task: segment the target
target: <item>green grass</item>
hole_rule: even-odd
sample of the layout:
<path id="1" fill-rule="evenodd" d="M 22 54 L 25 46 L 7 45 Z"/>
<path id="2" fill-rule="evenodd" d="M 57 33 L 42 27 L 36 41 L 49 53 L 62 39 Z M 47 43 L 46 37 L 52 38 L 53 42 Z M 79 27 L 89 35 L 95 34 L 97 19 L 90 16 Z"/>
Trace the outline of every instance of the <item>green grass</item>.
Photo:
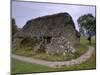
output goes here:
<path id="1" fill-rule="evenodd" d="M 33 54 L 32 48 L 28 47 L 23 47 L 19 48 L 14 48 L 12 49 L 12 53 L 19 55 L 25 56 L 29 57 L 27 56 L 32 56 Z"/>
<path id="2" fill-rule="evenodd" d="M 94 69 L 96 68 L 96 61 L 95 63 L 96 60 L 95 55 L 95 51 L 91 58 L 87 61 L 79 65 L 70 66 L 66 67 L 58 68 L 51 68 L 46 66 L 35 64 L 31 64 L 23 62 L 18 60 L 12 59 L 12 64 L 11 69 L 12 71 L 11 72 L 12 74 L 19 73 L 31 73 L 44 72 L 49 72 L 60 71 L 64 71 L 77 70 L 81 70 Z"/>
<path id="3" fill-rule="evenodd" d="M 65 66 L 61 68 L 51 68 L 46 66 L 35 64 L 31 64 L 23 62 L 18 60 L 12 59 L 12 67 L 11 65 L 12 70 L 11 73 L 27 73 L 34 72 L 32 73 L 39 72 L 46 72 L 61 71 L 65 71 L 76 70 L 80 70 L 95 69 L 96 67 L 96 57 L 95 53 L 96 55 L 95 50 L 91 58 L 85 62 L 81 64 L 72 66 Z M 82 37 L 80 41 L 81 45 L 81 46 L 85 47 L 83 46 L 88 46 L 89 45 L 87 40 L 85 40 L 87 39 Z M 92 38 L 92 42 L 91 46 L 95 47 L 95 40 L 96 39 Z M 82 50 L 80 47 L 81 50 L 78 51 L 81 53 L 83 53 Z M 29 52 L 27 56 L 30 54 L 31 56 L 31 52 L 28 51 Z M 31 51 L 31 49 L 25 49 L 27 50 L 25 51 L 30 50 Z M 23 53 L 24 54 L 26 54 L 26 52 L 25 53 L 23 51 L 25 50 L 22 51 Z M 21 51 L 20 51 L 18 52 L 22 54 Z M 78 46 L 77 47 L 78 49 Z"/>
<path id="4" fill-rule="evenodd" d="M 89 41 L 87 41 L 87 37 L 81 37 L 80 43 L 83 45 L 89 45 Z M 91 46 L 95 47 L 96 45 L 96 41 L 95 37 L 90 38 L 92 39 L 91 42 Z"/>
<path id="5" fill-rule="evenodd" d="M 23 62 L 18 60 L 12 59 L 12 67 L 11 68 L 12 72 L 10 73 L 21 73 L 34 72 L 42 72 L 53 71 L 53 69 L 48 67 L 36 64 L 31 64 Z"/>

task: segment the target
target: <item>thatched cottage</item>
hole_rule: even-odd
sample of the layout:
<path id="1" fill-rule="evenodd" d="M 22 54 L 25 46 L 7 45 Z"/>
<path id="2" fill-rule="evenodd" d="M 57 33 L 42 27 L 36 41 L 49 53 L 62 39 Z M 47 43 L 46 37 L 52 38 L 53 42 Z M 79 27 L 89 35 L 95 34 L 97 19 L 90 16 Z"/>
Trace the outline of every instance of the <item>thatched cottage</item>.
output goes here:
<path id="1" fill-rule="evenodd" d="M 41 17 L 37 17 L 39 18 L 29 20 L 23 28 L 18 32 L 14 35 L 14 39 L 13 44 L 15 46 L 20 46 L 23 41 L 24 40 L 28 38 L 32 39 L 33 38 L 37 40 L 36 44 L 34 45 L 33 46 L 35 51 L 43 51 L 49 54 L 58 54 L 66 52 L 75 52 L 75 50 L 74 46 L 78 43 L 79 43 L 79 38 L 80 38 L 79 34 L 75 28 L 75 26 L 71 16 L 67 13 L 56 13 L 58 14 L 49 15 Z"/>

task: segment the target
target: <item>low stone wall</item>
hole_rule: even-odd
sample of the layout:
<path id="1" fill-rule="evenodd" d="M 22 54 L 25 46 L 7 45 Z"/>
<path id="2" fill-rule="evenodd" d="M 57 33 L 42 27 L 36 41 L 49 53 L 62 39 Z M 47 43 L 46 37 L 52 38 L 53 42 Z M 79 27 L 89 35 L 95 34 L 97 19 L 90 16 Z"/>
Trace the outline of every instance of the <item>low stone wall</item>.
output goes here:
<path id="1" fill-rule="evenodd" d="M 62 36 L 60 37 L 56 37 L 52 38 L 51 43 L 46 46 L 46 52 L 49 54 L 62 54 L 68 52 L 73 52 L 71 53 L 75 52 L 75 48 L 72 46 L 71 42 L 66 39 L 66 38 Z"/>

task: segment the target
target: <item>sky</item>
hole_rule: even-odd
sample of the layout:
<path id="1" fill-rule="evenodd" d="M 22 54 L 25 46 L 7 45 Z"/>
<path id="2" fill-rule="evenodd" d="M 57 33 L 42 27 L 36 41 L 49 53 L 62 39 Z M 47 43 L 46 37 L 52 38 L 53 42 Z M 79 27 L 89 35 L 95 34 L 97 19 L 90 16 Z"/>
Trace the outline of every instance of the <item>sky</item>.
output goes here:
<path id="1" fill-rule="evenodd" d="M 44 3 L 30 2 L 13 1 L 12 2 L 12 17 L 15 18 L 16 24 L 19 28 L 21 28 L 25 25 L 27 21 L 31 19 L 35 19 L 35 18 L 47 15 L 51 15 L 57 13 L 65 12 L 69 13 L 72 17 L 73 20 L 75 24 L 76 29 L 79 30 L 77 20 L 81 15 L 88 14 L 90 13 L 91 14 L 95 17 L 95 6 L 90 6 L 76 5 L 63 4 L 59 4 L 55 3 L 57 4 L 51 3 Z"/>

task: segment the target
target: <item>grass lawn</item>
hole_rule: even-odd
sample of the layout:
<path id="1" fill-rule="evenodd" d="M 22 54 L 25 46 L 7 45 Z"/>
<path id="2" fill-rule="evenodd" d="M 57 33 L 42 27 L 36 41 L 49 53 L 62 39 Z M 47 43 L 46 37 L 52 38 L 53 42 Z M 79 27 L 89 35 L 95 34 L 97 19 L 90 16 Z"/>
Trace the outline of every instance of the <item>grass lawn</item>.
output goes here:
<path id="1" fill-rule="evenodd" d="M 96 67 L 96 55 L 94 54 L 96 54 L 95 50 L 91 58 L 85 62 L 81 64 L 72 66 L 65 67 L 67 66 L 60 68 L 51 68 L 46 66 L 35 64 L 31 64 L 23 62 L 18 60 L 12 59 L 12 64 L 11 69 L 12 69 L 11 73 L 13 74 L 14 73 L 27 73 L 32 72 L 30 73 L 35 72 L 33 73 L 38 72 L 47 72 L 60 71 L 64 71 L 77 70 L 81 70 L 85 69 L 83 70 L 91 69 L 95 69 Z M 89 45 L 87 40 L 85 39 L 87 38 L 81 38 L 80 42 L 82 46 L 86 45 L 84 46 Z M 95 40 L 93 37 L 91 46 L 95 47 Z M 31 56 L 31 53 L 32 52 L 26 51 L 30 53 Z"/>
<path id="2" fill-rule="evenodd" d="M 96 62 L 95 62 L 96 60 L 95 55 L 95 51 L 93 55 L 88 61 L 87 61 L 79 65 L 65 67 L 59 68 L 51 68 L 46 66 L 35 64 L 31 64 L 23 62 L 18 60 L 12 59 L 11 73 L 13 74 L 20 73 L 31 73 L 44 72 L 51 72 L 60 71 L 64 71 L 77 70 L 81 70 L 94 69 L 96 68 Z"/>
<path id="3" fill-rule="evenodd" d="M 44 66 L 36 64 L 31 64 L 23 62 L 18 60 L 12 59 L 12 64 L 11 68 L 12 72 L 11 71 L 12 75 L 14 73 L 23 73 L 36 72 L 42 72 L 53 71 L 54 69 Z"/>

